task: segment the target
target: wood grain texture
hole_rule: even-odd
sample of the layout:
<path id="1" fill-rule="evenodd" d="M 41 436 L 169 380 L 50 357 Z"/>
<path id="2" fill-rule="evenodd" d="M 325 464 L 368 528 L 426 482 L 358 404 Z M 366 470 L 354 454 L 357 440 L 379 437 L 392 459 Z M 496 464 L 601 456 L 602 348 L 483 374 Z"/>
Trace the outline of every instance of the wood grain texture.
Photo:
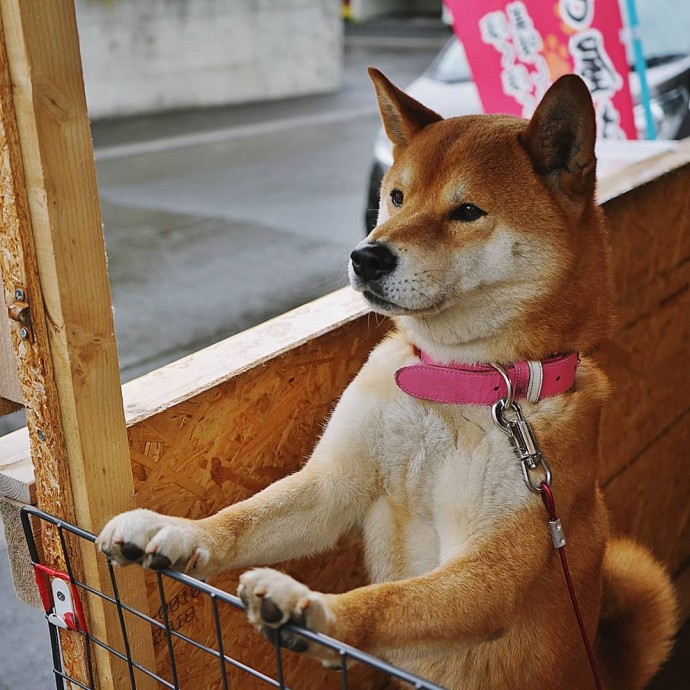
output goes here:
<path id="1" fill-rule="evenodd" d="M 605 482 L 636 460 L 644 449 L 655 440 L 684 409 L 684 392 L 690 385 L 690 368 L 687 363 L 690 352 L 690 224 L 690 166 L 685 166 L 608 203 L 605 207 L 613 249 L 613 263 L 617 300 L 618 323 L 611 341 L 603 345 L 596 358 L 611 380 L 614 392 L 604 412 L 601 442 L 604 462 L 602 477 Z"/>
<path id="2" fill-rule="evenodd" d="M 101 524 L 104 514 L 131 506 L 131 476 L 121 396 L 92 147 L 84 94 L 73 0 L 1 0 L 0 13 L 4 30 L 2 76 L 3 145 L 2 149 L 3 223 L 9 230 L 2 250 L 5 297 L 16 283 L 26 285 L 36 334 L 33 342 L 15 339 L 36 475 L 38 505 L 46 511 L 87 527 Z M 106 608 L 101 600 L 90 599 L 89 624 L 93 633 L 121 648 L 116 612 Z M 107 581 L 107 568 L 87 549 L 71 544 L 71 557 L 79 574 L 96 586 Z M 96 650 L 101 687 L 123 687 L 127 666 Z M 62 637 L 66 664 L 79 680 L 86 681 L 81 637 L 65 632 Z M 139 658 L 153 657 L 150 633 L 140 624 L 134 642 Z M 59 564 L 59 546 L 52 529 L 43 532 L 45 554 L 50 562 Z M 126 577 L 130 586 L 144 603 L 143 577 L 134 573 Z"/>
<path id="3" fill-rule="evenodd" d="M 15 286 L 23 286 L 32 301 L 32 340 L 21 340 L 15 323 L 9 331 L 9 341 L 16 356 L 14 369 L 26 404 L 27 425 L 30 432 L 31 452 L 30 467 L 35 477 L 38 490 L 29 493 L 46 511 L 55 511 L 67 520 L 76 520 L 67 465 L 67 457 L 60 416 L 60 404 L 55 385 L 46 324 L 41 304 L 42 294 L 35 253 L 21 151 L 19 141 L 6 43 L 3 12 L 0 41 L 0 185 L 2 190 L 0 205 L 0 273 L 2 277 L 3 303 L 11 303 L 14 299 Z M 84 683 L 89 677 L 84 660 L 85 648 L 81 638 L 61 631 L 61 641 L 65 650 L 68 671 Z M 48 528 L 42 532 L 44 557 L 47 563 L 59 570 L 66 571 L 65 559 L 54 529 Z M 76 573 L 83 574 L 79 550 L 71 549 L 69 556 Z M 28 468 L 10 467 L 8 477 L 2 479 L 4 483 L 12 483 L 14 470 L 18 468 L 20 479 Z M 16 496 L 18 487 L 14 485 L 8 496 Z"/>
<path id="4" fill-rule="evenodd" d="M 604 489 L 610 513 L 611 526 L 615 533 L 635 536 L 637 540 L 649 547 L 659 559 L 663 561 L 673 575 L 678 575 L 688 564 L 690 557 L 690 469 L 687 450 L 690 446 L 690 406 L 686 401 L 686 407 L 659 435 L 657 439 L 641 452 L 634 462 L 610 481 Z"/>

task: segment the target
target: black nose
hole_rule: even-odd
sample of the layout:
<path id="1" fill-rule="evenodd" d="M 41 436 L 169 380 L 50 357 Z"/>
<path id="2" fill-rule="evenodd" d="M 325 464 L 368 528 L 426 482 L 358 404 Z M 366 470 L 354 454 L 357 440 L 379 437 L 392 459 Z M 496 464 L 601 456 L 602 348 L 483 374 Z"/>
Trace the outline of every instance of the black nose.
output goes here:
<path id="1" fill-rule="evenodd" d="M 371 243 L 354 250 L 350 256 L 353 269 L 356 275 L 364 281 L 370 281 L 381 277 L 393 271 L 397 264 L 397 257 L 386 244 L 379 243 Z"/>

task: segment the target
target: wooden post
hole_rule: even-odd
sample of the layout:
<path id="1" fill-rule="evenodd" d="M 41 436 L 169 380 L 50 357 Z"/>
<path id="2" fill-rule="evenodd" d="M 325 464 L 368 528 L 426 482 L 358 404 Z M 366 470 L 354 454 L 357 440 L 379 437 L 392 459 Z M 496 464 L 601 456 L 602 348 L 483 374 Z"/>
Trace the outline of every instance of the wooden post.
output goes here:
<path id="1" fill-rule="evenodd" d="M 74 0 L 0 0 L 2 39 L 0 43 L 0 183 L 2 190 L 0 264 L 6 301 L 11 299 L 17 284 L 24 285 L 32 319 L 30 337 L 21 337 L 17 327 L 13 334 L 27 416 L 36 480 L 36 497 L 40 508 L 96 532 L 110 516 L 133 506 L 133 487 L 123 408 L 92 145 L 83 86 Z M 118 650 L 123 646 L 115 609 L 96 597 L 88 597 L 89 631 Z M 77 576 L 103 592 L 109 579 L 103 558 L 98 558 L 90 545 L 71 555 Z M 99 689 L 128 687 L 125 664 L 95 647 Z M 130 640 L 134 659 L 153 670 L 154 658 L 150 627 L 131 621 Z M 62 639 L 66 665 L 74 678 L 87 683 L 79 635 L 65 632 Z M 130 603 L 146 613 L 146 593 L 142 574 L 124 573 L 120 585 Z M 60 568 L 59 547 L 49 533 L 45 545 L 47 558 Z M 137 687 L 155 687 L 141 675 Z"/>

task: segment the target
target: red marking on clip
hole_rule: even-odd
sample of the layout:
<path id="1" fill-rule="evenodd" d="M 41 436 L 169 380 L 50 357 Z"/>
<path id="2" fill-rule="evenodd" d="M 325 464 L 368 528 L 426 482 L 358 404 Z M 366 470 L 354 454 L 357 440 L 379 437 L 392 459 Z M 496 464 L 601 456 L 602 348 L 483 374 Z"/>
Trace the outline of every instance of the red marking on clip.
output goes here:
<path id="1" fill-rule="evenodd" d="M 87 632 L 86 621 L 81 601 L 76 587 L 67 574 L 42 564 L 33 564 L 35 579 L 44 609 L 47 614 L 51 613 L 55 609 L 50 580 L 52 578 L 58 578 L 68 583 L 71 591 L 74 608 L 75 615 L 69 612 L 65 614 L 65 623 L 70 630 L 82 632 Z"/>

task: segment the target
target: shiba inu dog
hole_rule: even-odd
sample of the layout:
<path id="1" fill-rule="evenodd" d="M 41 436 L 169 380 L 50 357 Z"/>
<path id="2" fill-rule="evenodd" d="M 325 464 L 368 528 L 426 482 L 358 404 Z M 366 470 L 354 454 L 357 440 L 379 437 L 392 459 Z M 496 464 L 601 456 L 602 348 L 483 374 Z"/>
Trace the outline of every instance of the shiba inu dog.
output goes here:
<path id="1" fill-rule="evenodd" d="M 351 254 L 350 281 L 376 311 L 392 317 L 398 329 L 378 346 L 342 396 L 317 447 L 303 469 L 211 517 L 196 521 L 137 510 L 113 518 L 98 537 L 98 545 L 115 563 L 177 568 L 205 578 L 224 569 L 270 564 L 330 548 L 348 529 L 362 532 L 371 585 L 338 595 L 320 593 L 269 567 L 250 570 L 242 576 L 239 592 L 253 624 L 271 629 L 295 620 L 451 689 L 585 689 L 595 685 L 558 563 L 559 534 L 551 540 L 540 494 L 551 481 L 567 538 L 571 572 L 583 619 L 606 689 L 642 688 L 668 655 L 676 628 L 675 597 L 666 571 L 639 545 L 609 536 L 606 509 L 597 483 L 600 414 L 609 391 L 606 378 L 586 355 L 609 334 L 612 308 L 607 232 L 595 199 L 595 118 L 590 94 L 578 76 L 563 76 L 549 89 L 530 121 L 508 116 L 478 115 L 445 120 L 395 87 L 379 71 L 371 70 L 385 130 L 394 146 L 394 164 L 383 180 L 378 226 Z M 327 653 L 293 636 L 285 644 L 330 663 Z"/>

